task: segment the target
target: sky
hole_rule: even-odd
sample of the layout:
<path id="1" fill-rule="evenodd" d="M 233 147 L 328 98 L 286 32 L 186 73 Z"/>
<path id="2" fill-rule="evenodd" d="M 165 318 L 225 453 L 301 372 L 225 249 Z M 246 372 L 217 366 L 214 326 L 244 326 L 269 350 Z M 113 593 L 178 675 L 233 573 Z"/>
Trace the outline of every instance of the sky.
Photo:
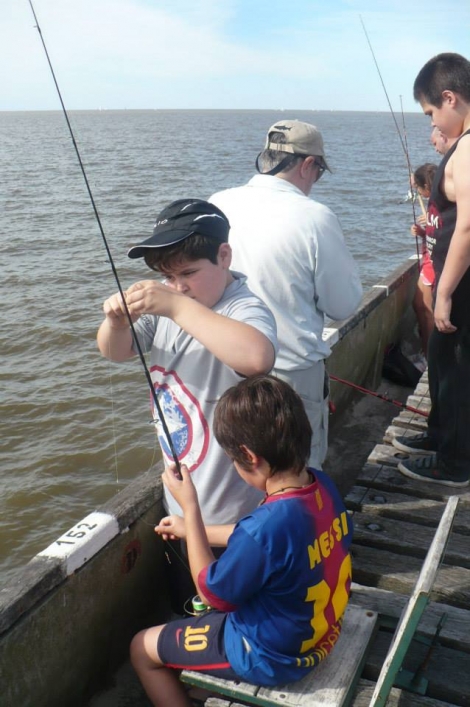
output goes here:
<path id="1" fill-rule="evenodd" d="M 439 52 L 452 51 L 470 57 L 470 3 L 466 0 L 259 0 L 32 0 L 39 25 L 67 109 L 292 109 L 389 111 L 387 95 L 394 110 L 420 111 L 411 94 L 414 78 L 425 62 Z M 29 0 L 0 0 L 0 111 L 61 109 Z"/>

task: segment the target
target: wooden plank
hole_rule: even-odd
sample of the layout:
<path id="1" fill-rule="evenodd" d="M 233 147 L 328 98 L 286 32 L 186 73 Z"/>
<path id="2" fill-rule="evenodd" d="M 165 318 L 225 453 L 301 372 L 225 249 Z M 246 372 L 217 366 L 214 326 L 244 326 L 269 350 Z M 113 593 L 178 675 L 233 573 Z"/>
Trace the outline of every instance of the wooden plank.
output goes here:
<path id="1" fill-rule="evenodd" d="M 355 481 L 356 485 L 369 487 L 373 489 L 390 492 L 401 492 L 413 496 L 446 501 L 452 495 L 458 495 L 463 502 L 470 502 L 470 489 L 467 488 L 457 493 L 455 489 L 437 484 L 428 484 L 420 480 L 414 480 L 404 476 L 397 470 L 395 466 L 390 466 L 368 462 L 361 470 Z"/>
<path id="2" fill-rule="evenodd" d="M 394 687 L 391 691 L 387 703 L 387 707 L 451 707 L 451 703 L 446 701 L 440 700 L 410 692 Z M 351 707 L 368 707 L 372 696 L 375 683 L 371 680 L 361 679 L 358 684 Z M 205 703 L 205 707 L 246 707 L 245 705 L 216 697 L 208 697 Z M 461 700 L 458 704 L 462 704 Z M 445 696 L 450 697 L 450 695 Z"/>
<path id="3" fill-rule="evenodd" d="M 417 429 L 404 429 L 401 427 L 394 425 L 392 420 L 392 423 L 385 431 L 383 439 L 384 442 L 391 445 L 393 437 L 398 436 L 407 436 L 412 437 L 417 434 Z"/>
<path id="4" fill-rule="evenodd" d="M 428 382 L 420 381 L 414 391 L 414 396 L 426 397 L 430 399 L 429 387 L 429 383 Z"/>
<path id="5" fill-rule="evenodd" d="M 400 520 L 400 522 L 390 519 L 356 511 L 353 516 L 354 526 L 354 543 L 369 546 L 367 547 L 387 550 L 424 559 L 433 540 L 435 528 Z M 470 558 L 469 547 L 470 543 L 468 535 L 462 536 L 453 532 L 446 550 L 446 565 L 453 565 L 470 568 Z"/>
<path id="6" fill-rule="evenodd" d="M 470 653 L 470 611 L 431 601 L 426 608 L 418 627 L 418 633 L 430 640 L 435 634 L 438 625 L 444 616 L 445 618 L 440 634 L 439 642 L 444 646 L 463 652 Z M 388 617 L 394 620 L 398 620 L 402 614 L 408 600 L 407 596 L 397 594 L 387 590 L 364 586 L 352 582 L 350 603 L 375 611 L 382 617 Z"/>
<path id="7" fill-rule="evenodd" d="M 398 416 L 392 419 L 392 423 L 397 426 L 407 429 L 411 428 L 417 431 L 425 431 L 427 428 L 427 418 L 425 417 L 409 411 L 402 411 Z"/>
<path id="8" fill-rule="evenodd" d="M 425 397 L 420 395 L 410 395 L 407 399 L 407 405 L 411 406 L 420 410 L 423 412 L 429 412 L 431 408 L 431 402 L 429 397 Z M 421 417 L 425 418 L 421 414 Z"/>
<path id="9" fill-rule="evenodd" d="M 393 466 L 368 462 L 365 468 L 361 472 L 355 482 L 361 485 L 368 483 L 374 487 L 387 488 L 391 490 L 404 491 L 408 494 L 424 498 L 447 500 L 452 495 L 457 495 L 464 501 L 470 501 L 470 487 L 465 487 L 461 490 L 438 484 L 430 484 L 420 480 L 415 480 L 407 477 L 400 473 L 394 464 Z M 365 474 L 370 477 L 372 481 L 366 482 Z M 397 466 L 399 460 L 396 457 L 395 461 Z M 399 451 L 395 451 L 400 455 Z M 372 470 L 368 468 L 372 466 Z M 376 467 L 380 467 L 379 471 Z M 403 454 L 404 457 L 408 456 Z"/>
<path id="10" fill-rule="evenodd" d="M 428 383 L 428 369 L 426 368 L 421 377 L 419 381 L 419 383 L 424 383 L 424 382 Z"/>
<path id="11" fill-rule="evenodd" d="M 412 598 L 424 593 L 428 595 L 434 583 L 439 565 L 442 561 L 447 547 L 450 536 L 459 499 L 460 498 L 456 495 L 450 497 L 425 560 L 415 589 Z"/>
<path id="12" fill-rule="evenodd" d="M 297 683 L 271 688 L 260 688 L 257 698 L 265 698 L 265 705 L 282 705 L 286 707 L 325 707 L 329 705 L 333 707 L 340 707 L 348 703 L 360 674 L 367 650 L 374 635 L 377 621 L 377 614 L 368 610 L 357 611 L 358 607 L 348 606 L 341 634 L 333 653 L 307 676 Z"/>
<path id="13" fill-rule="evenodd" d="M 353 568 L 353 580 L 361 584 L 378 587 L 402 594 L 411 594 L 422 564 L 420 559 L 383 550 L 379 551 L 365 546 L 353 544 L 352 550 Z M 432 596 L 434 600 L 462 608 L 470 607 L 470 569 L 442 565 L 433 588 Z"/>
<path id="14" fill-rule="evenodd" d="M 345 502 L 348 509 L 354 511 L 360 511 L 377 515 L 379 517 L 392 518 L 429 526 L 437 527 L 445 507 L 445 503 L 442 499 L 418 498 L 407 494 L 381 491 L 374 489 L 365 489 L 361 486 L 353 486 L 346 497 Z M 453 532 L 465 535 L 470 535 L 470 499 L 461 498 L 454 522 Z M 467 552 L 470 552 L 470 547 L 467 546 Z"/>
<path id="15" fill-rule="evenodd" d="M 349 510 L 358 511 L 383 517 L 412 522 L 423 525 L 437 527 L 445 507 L 444 499 L 421 498 L 402 493 L 396 493 L 392 491 L 382 491 L 374 489 L 366 489 L 361 486 L 353 486 L 348 493 L 345 502 Z M 454 522 L 453 532 L 465 535 L 470 535 L 470 499 L 461 498 Z"/>
<path id="16" fill-rule="evenodd" d="M 367 461 L 370 463 L 393 466 L 396 467 L 401 460 L 409 458 L 410 455 L 400 451 L 391 445 L 389 444 L 377 444 L 373 449 L 370 454 Z"/>
<path id="17" fill-rule="evenodd" d="M 460 707 L 470 707 L 470 683 L 469 654 L 461 652 L 438 645 L 434 646 L 427 664 L 423 665 L 430 647 L 417 641 L 413 641 L 406 657 L 404 665 L 405 669 L 411 672 L 418 671 L 420 676 L 425 678 L 428 682 L 426 689 L 426 696 L 451 703 Z M 369 653 L 367 663 L 363 672 L 363 677 L 370 680 L 376 681 L 384 662 L 390 643 L 390 635 L 383 631 L 379 631 Z M 405 692 L 405 687 L 402 692 L 403 697 L 412 693 Z M 388 702 L 386 707 L 390 707 Z"/>
<path id="18" fill-rule="evenodd" d="M 194 671 L 184 670 L 180 676 L 180 680 L 185 683 L 208 690 L 217 694 L 224 695 L 231 698 L 245 700 L 253 704 L 258 704 L 253 700 L 260 687 L 239 681 L 234 681 L 226 680 Z"/>
<path id="19" fill-rule="evenodd" d="M 442 561 L 448 542 L 458 503 L 458 496 L 450 497 L 427 555 L 414 590 L 397 627 L 390 649 L 380 674 L 371 700 L 370 707 L 384 707 L 391 689 L 395 680 L 425 607 L 435 581 L 439 565 Z"/>
<path id="20" fill-rule="evenodd" d="M 387 707 L 449 707 L 451 703 L 413 693 L 397 688 L 392 688 L 387 703 Z M 374 685 L 372 681 L 361 679 L 359 682 L 357 691 L 351 707 L 368 707 L 373 693 Z"/>
<path id="21" fill-rule="evenodd" d="M 300 681 L 272 688 L 252 686 L 247 683 L 223 680 L 191 671 L 183 671 L 180 678 L 185 682 L 239 700 L 245 700 L 252 704 L 267 707 L 277 707 L 281 704 L 285 707 L 341 707 L 347 704 L 350 699 L 366 658 L 366 653 L 375 634 L 378 616 L 375 612 L 352 605 L 347 607 L 345 618 L 340 636 L 332 654 Z"/>

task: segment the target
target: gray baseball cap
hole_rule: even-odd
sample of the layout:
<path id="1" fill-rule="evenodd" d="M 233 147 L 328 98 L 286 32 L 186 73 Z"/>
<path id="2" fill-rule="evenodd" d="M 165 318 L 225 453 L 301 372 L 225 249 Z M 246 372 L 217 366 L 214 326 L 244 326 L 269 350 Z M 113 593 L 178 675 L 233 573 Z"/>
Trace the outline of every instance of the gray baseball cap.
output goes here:
<path id="1" fill-rule="evenodd" d="M 316 126 L 297 120 L 281 120 L 271 126 L 268 132 L 264 149 L 275 150 L 300 155 L 317 156 L 321 157 L 326 169 L 331 170 L 326 161 L 322 135 Z M 282 133 L 285 137 L 285 142 L 282 143 L 272 142 L 271 137 L 273 133 Z"/>

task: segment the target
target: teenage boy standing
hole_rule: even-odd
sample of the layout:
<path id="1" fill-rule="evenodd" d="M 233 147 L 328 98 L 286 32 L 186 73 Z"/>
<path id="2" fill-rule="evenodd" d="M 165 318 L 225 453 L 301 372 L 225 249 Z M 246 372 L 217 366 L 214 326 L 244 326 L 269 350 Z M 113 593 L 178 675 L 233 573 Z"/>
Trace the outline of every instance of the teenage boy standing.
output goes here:
<path id="1" fill-rule="evenodd" d="M 392 444 L 400 450 L 422 455 L 399 462 L 398 468 L 405 476 L 454 487 L 464 487 L 469 484 L 470 474 L 470 187 L 470 62 L 462 56 L 454 53 L 443 53 L 429 60 L 418 74 L 414 84 L 414 96 L 436 127 L 449 138 L 457 139 L 444 156 L 436 174 L 428 206 L 429 219 L 435 228 L 430 240 L 431 255 L 436 275 L 434 314 L 435 328 L 430 336 L 428 359 L 429 386 L 432 405 L 428 421 L 428 433 L 394 439 Z"/>

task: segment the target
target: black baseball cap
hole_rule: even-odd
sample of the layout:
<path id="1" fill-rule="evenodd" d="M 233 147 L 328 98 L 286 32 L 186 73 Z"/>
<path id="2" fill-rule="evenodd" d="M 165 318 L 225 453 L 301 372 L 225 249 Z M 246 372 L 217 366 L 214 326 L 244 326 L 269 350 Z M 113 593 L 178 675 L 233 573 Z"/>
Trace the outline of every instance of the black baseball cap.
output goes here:
<path id="1" fill-rule="evenodd" d="M 181 199 L 171 203 L 160 212 L 156 219 L 152 236 L 128 250 L 128 257 L 134 259 L 142 257 L 151 249 L 159 248 L 175 244 L 194 234 L 199 234 L 218 239 L 221 243 L 227 242 L 230 228 L 229 222 L 225 214 L 212 203 L 198 199 Z"/>

